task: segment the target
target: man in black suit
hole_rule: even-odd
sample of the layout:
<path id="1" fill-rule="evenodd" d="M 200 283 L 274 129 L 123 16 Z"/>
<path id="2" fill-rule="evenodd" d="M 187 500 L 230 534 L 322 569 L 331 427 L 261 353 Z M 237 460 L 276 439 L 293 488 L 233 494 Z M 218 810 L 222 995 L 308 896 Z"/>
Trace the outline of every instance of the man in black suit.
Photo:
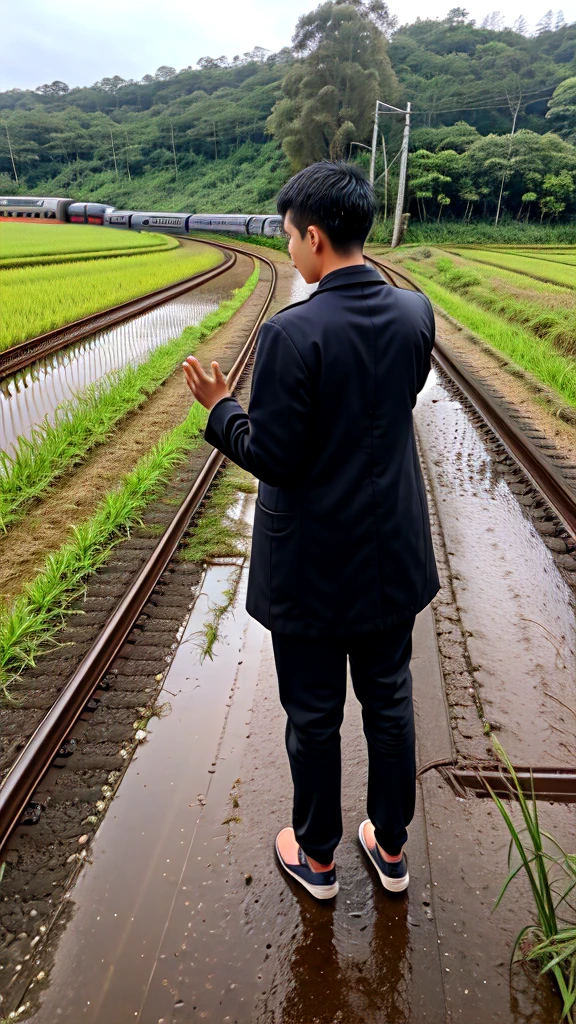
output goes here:
<path id="1" fill-rule="evenodd" d="M 230 395 L 217 362 L 210 378 L 192 356 L 183 365 L 190 391 L 210 412 L 205 439 L 260 480 L 254 523 L 247 601 L 248 612 L 271 631 L 281 700 L 287 715 L 286 742 L 294 786 L 293 828 L 281 829 L 275 847 L 283 868 L 320 900 L 334 896 L 338 890 L 333 854 L 342 836 L 340 738 L 349 657 L 353 687 L 362 707 L 369 759 L 367 819 L 360 824 L 359 840 L 387 890 L 405 890 L 409 878 L 404 846 L 415 803 L 415 748 L 410 669 L 411 637 L 415 617 L 439 589 L 425 495 L 415 442 L 412 411 L 429 372 L 435 321 L 430 303 L 423 295 L 390 287 L 363 259 L 363 246 L 375 213 L 373 189 L 357 167 L 324 162 L 303 169 L 286 184 L 277 199 L 293 262 L 307 283 L 320 282 L 312 296 L 279 312 L 260 328 L 248 413 Z"/>

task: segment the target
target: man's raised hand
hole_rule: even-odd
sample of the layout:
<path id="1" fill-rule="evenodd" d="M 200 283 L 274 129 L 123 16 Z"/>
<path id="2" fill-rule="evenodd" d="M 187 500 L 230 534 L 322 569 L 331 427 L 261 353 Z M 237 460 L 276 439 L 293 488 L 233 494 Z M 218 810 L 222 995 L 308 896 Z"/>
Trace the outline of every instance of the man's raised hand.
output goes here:
<path id="1" fill-rule="evenodd" d="M 230 394 L 226 384 L 226 380 L 217 362 L 212 362 L 211 366 L 214 376 L 211 377 L 205 373 L 196 357 L 190 355 L 182 365 L 187 384 L 195 399 L 209 411 L 223 398 Z"/>

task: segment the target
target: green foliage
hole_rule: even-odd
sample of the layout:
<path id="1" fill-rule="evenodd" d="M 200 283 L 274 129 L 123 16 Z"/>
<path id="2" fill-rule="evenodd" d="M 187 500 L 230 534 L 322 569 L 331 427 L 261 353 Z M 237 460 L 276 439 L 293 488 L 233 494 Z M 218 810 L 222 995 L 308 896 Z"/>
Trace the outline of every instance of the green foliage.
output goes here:
<path id="1" fill-rule="evenodd" d="M 140 459 L 134 470 L 125 477 L 119 488 L 109 493 L 100 504 L 93 516 L 71 530 L 70 540 L 47 557 L 43 570 L 27 585 L 11 607 L 0 607 L 0 693 L 5 700 L 10 698 L 15 679 L 25 668 L 35 665 L 38 657 L 56 645 L 55 635 L 71 612 L 71 605 L 84 591 L 87 577 L 104 564 L 114 546 L 127 536 L 131 528 L 141 522 L 141 514 L 152 499 L 158 495 L 175 466 L 182 462 L 189 451 L 198 446 L 206 420 L 205 410 L 195 402 L 186 420 L 172 431 L 164 435 L 149 453 Z"/>
<path id="2" fill-rule="evenodd" d="M 559 135 L 569 141 L 576 142 L 576 76 L 565 79 L 557 86 L 549 103 L 549 107 L 546 117 L 551 123 L 552 129 Z"/>
<path id="3" fill-rule="evenodd" d="M 180 338 L 174 339 L 155 349 L 146 361 L 136 366 L 129 366 L 115 375 L 109 375 L 104 385 L 93 385 L 74 401 L 61 407 L 55 422 L 35 429 L 30 439 L 21 438 L 15 455 L 0 452 L 0 473 L 2 477 L 2 488 L 0 492 L 0 530 L 4 532 L 24 517 L 31 503 L 72 466 L 81 463 L 95 446 L 105 441 L 123 416 L 140 406 L 189 354 L 193 354 L 200 342 L 228 320 L 254 290 L 259 278 L 259 263 L 242 288 L 236 289 L 232 297 L 203 319 L 199 325 L 186 328 Z"/>
<path id="4" fill-rule="evenodd" d="M 576 245 L 576 223 L 552 223 L 548 221 L 542 224 L 507 218 L 500 221 L 496 227 L 492 221 L 475 220 L 471 221 L 442 219 L 439 225 L 432 221 L 421 222 L 413 217 L 409 223 L 406 239 L 411 244 L 427 243 L 441 245 L 445 243 L 464 244 L 513 244 L 528 245 L 563 244 Z M 373 227 L 369 241 L 384 244 L 390 244 L 392 230 L 391 223 L 378 220 Z"/>
<path id="5" fill-rule="evenodd" d="M 320 159 L 340 159 L 348 156 L 351 141 L 369 138 L 376 100 L 384 95 L 393 103 L 399 90 L 388 56 L 385 37 L 371 18 L 369 10 L 360 3 L 353 5 L 327 1 L 308 14 L 302 15 L 297 24 L 294 39 L 294 48 L 299 58 L 288 71 L 282 83 L 282 98 L 276 103 L 268 122 L 269 129 L 281 145 L 295 171 Z"/>
<path id="6" fill-rule="evenodd" d="M 426 201 L 436 195 L 436 215 L 441 212 L 439 193 L 449 198 L 455 215 L 468 221 L 473 214 L 493 217 L 498 206 L 501 188 L 504 181 L 503 205 L 509 216 L 528 217 L 530 205 L 538 200 L 542 216 L 556 217 L 565 210 L 569 213 L 576 213 L 576 147 L 551 133 L 543 135 L 527 130 L 519 130 L 515 134 L 482 136 L 468 125 L 461 122 L 450 127 L 418 129 L 413 133 L 414 152 L 410 153 L 408 175 L 409 207 L 422 222 L 428 218 Z"/>
<path id="7" fill-rule="evenodd" d="M 545 133 L 547 101 L 556 85 L 576 73 L 575 45 L 576 25 L 565 25 L 539 36 L 527 37 L 520 31 L 500 27 L 496 21 L 478 26 L 460 8 L 441 20 L 423 19 L 402 27 L 392 38 L 389 53 L 402 85 L 404 95 L 413 101 L 413 127 L 450 125 L 463 120 L 483 134 L 510 132 L 515 106 L 519 103 L 517 127 Z"/>
<path id="8" fill-rule="evenodd" d="M 0 290 L 3 312 L 0 350 L 19 342 L 82 317 L 209 269 L 221 262 L 222 256 L 218 250 L 202 246 L 200 250 L 186 246 L 166 251 L 63 264 L 52 264 L 3 270 L 0 279 Z"/>
<path id="9" fill-rule="evenodd" d="M 501 745 L 493 738 L 496 753 L 505 767 L 509 792 L 514 804 L 519 808 L 521 823 L 517 825 L 512 814 L 498 795 L 488 786 L 489 791 L 505 823 L 511 838 L 508 853 L 508 875 L 496 901 L 495 908 L 499 905 L 510 885 L 522 872 L 529 883 L 537 921 L 522 928 L 515 941 L 511 960 L 532 960 L 540 965 L 542 973 L 550 973 L 554 978 L 563 1002 L 561 1020 L 573 1024 L 576 999 L 576 926 L 572 896 L 576 886 L 576 855 L 566 852 L 553 836 L 541 827 L 533 783 L 530 795 L 527 799 L 513 766 Z"/>

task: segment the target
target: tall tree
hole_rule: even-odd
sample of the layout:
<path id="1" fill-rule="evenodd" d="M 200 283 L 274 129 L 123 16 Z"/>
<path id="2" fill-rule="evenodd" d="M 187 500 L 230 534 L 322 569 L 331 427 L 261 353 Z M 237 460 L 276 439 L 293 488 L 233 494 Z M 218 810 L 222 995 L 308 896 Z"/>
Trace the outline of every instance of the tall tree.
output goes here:
<path id="1" fill-rule="evenodd" d="M 554 130 L 565 139 L 576 142 L 576 76 L 565 80 L 557 86 L 548 104 L 549 108 L 546 117 L 551 123 Z"/>
<path id="2" fill-rule="evenodd" d="M 300 57 L 288 71 L 282 83 L 283 97 L 274 105 L 267 127 L 279 141 L 295 170 L 320 159 L 346 157 L 352 141 L 368 141 L 371 132 L 376 99 L 394 103 L 397 99 L 398 85 L 388 57 L 386 37 L 379 26 L 388 11 L 384 3 L 345 3 L 329 0 L 299 19 L 293 41 L 294 50 Z"/>

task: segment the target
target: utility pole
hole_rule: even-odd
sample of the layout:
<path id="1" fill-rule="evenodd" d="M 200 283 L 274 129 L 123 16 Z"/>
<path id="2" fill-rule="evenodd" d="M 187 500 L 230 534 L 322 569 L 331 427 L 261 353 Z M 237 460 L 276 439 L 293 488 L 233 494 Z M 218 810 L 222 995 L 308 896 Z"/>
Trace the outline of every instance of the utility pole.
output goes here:
<path id="1" fill-rule="evenodd" d="M 375 171 L 376 150 L 378 134 L 378 120 L 380 101 L 377 100 L 375 108 L 373 132 L 371 150 L 371 155 L 369 179 L 371 184 L 374 185 Z"/>
<path id="2" fill-rule="evenodd" d="M 495 220 L 495 226 L 497 226 L 500 218 L 504 187 L 512 151 L 513 141 L 519 111 L 522 99 L 522 93 L 520 92 L 516 106 L 513 105 L 507 93 L 507 98 L 511 113 L 513 114 L 513 119 L 508 150 L 506 161 L 503 172 L 502 177 L 497 208 Z"/>
<path id="3" fill-rule="evenodd" d="M 407 165 L 410 123 L 411 104 L 408 101 L 405 113 L 405 125 L 404 129 L 401 153 L 397 200 L 394 227 L 391 245 L 392 249 L 399 244 L 401 237 L 401 222 L 404 204 Z"/>
<path id="4" fill-rule="evenodd" d="M 387 223 L 388 209 L 388 168 L 387 153 L 384 135 L 383 133 L 381 137 L 382 141 L 382 145 L 384 165 L 385 196 L 384 209 L 384 222 Z"/>
<path id="5" fill-rule="evenodd" d="M 170 122 L 171 137 L 172 145 L 173 157 L 175 169 L 175 176 L 178 177 L 178 170 L 176 154 L 175 145 L 174 132 L 172 122 Z"/>
<path id="6" fill-rule="evenodd" d="M 112 134 L 112 129 L 110 126 L 110 134 L 111 142 L 112 146 L 113 158 L 115 169 L 116 178 L 118 178 L 118 168 L 114 143 L 113 132 Z"/>
<path id="7" fill-rule="evenodd" d="M 19 186 L 19 181 L 14 158 L 10 137 L 7 123 L 4 124 L 5 128 L 6 134 L 12 166 L 17 186 Z"/>

